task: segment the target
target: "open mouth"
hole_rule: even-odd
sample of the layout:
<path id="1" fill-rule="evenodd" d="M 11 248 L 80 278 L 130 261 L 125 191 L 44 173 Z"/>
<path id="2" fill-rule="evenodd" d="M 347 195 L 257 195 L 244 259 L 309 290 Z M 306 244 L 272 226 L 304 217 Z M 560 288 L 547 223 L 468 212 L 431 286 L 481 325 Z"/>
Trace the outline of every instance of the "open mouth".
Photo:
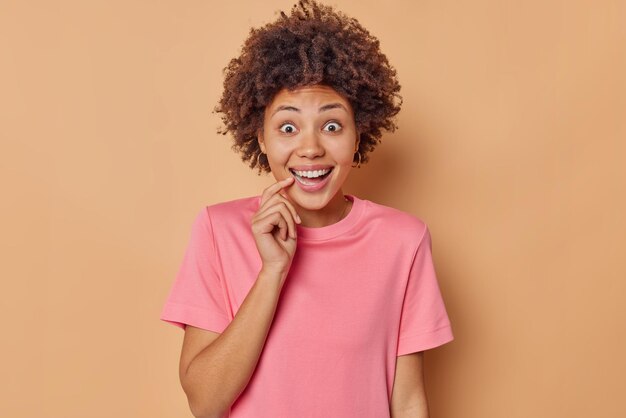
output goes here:
<path id="1" fill-rule="evenodd" d="M 294 170 L 290 169 L 289 170 L 300 183 L 307 185 L 313 185 L 321 182 L 330 175 L 334 168 L 335 167 L 331 167 L 330 169 L 314 171 L 300 172 L 301 174 L 296 173 Z"/>

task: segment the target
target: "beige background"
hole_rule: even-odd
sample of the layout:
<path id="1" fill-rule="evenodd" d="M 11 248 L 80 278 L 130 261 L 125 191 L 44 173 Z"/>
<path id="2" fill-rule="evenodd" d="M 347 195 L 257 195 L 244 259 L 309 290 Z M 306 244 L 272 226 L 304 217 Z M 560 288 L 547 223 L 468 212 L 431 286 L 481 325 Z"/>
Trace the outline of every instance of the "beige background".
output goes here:
<path id="1" fill-rule="evenodd" d="M 625 282 L 626 206 L 626 6 L 624 1 L 362 1 L 333 1 L 375 34 L 398 73 L 405 102 L 398 119 L 399 131 L 386 135 L 369 164 L 353 172 L 344 191 L 418 215 L 430 225 L 440 285 L 453 326 L 456 341 L 426 353 L 427 388 L 433 418 L 626 417 L 623 393 L 626 370 Z M 157 319 L 180 263 L 194 216 L 203 205 L 260 193 L 273 179 L 250 170 L 230 149 L 230 140 L 215 133 L 220 119 L 210 113 L 220 94 L 223 67 L 237 53 L 250 28 L 274 19 L 278 10 L 289 10 L 293 1 L 17 1 L 3 1 L 0 7 L 0 130 L 1 141 L 3 326 L 0 417 L 191 417 L 177 376 L 182 331 Z"/>

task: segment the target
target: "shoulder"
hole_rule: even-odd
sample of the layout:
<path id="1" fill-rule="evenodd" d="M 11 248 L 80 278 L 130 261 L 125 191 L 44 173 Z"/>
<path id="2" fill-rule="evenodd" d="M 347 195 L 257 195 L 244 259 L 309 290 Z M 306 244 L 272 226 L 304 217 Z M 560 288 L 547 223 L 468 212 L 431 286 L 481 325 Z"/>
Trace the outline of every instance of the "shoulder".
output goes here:
<path id="1" fill-rule="evenodd" d="M 217 228 L 220 226 L 233 226 L 239 224 L 248 225 L 252 217 L 258 209 L 260 200 L 260 196 L 249 196 L 205 205 L 201 210 L 198 216 L 203 217 L 205 222 L 210 222 L 213 228 Z"/>
<path id="2" fill-rule="evenodd" d="M 413 232 L 423 232 L 427 227 L 426 223 L 422 218 L 415 214 L 369 200 L 364 200 L 367 210 L 368 216 L 369 216 L 375 219 L 380 219 L 390 226 L 395 228 L 399 228 Z"/>
<path id="3" fill-rule="evenodd" d="M 243 211 L 256 211 L 260 200 L 260 196 L 249 196 L 245 197 L 239 198 L 221 202 L 210 204 L 206 206 L 206 210 L 212 215 L 222 216 Z"/>
<path id="4" fill-rule="evenodd" d="M 419 243 L 423 237 L 428 231 L 428 227 L 425 221 L 419 216 L 415 214 L 369 200 L 364 200 L 367 210 L 368 223 L 373 223 L 380 227 L 391 232 L 399 238 L 404 238 L 410 242 Z"/>

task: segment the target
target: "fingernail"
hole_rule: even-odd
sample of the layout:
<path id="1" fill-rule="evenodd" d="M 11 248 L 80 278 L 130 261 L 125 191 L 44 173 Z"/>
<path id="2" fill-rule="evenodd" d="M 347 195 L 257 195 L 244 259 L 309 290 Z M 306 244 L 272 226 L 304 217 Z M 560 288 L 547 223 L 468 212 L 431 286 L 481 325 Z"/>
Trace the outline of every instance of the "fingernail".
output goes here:
<path id="1" fill-rule="evenodd" d="M 300 224 L 301 223 L 301 219 L 297 213 L 296 215 L 297 220 Z"/>

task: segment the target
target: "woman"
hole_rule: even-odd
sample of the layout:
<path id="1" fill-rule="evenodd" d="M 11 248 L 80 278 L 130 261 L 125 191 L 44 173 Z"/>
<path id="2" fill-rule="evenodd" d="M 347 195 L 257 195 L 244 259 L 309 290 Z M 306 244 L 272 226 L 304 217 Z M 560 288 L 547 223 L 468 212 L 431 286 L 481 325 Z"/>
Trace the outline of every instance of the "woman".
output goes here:
<path id="1" fill-rule="evenodd" d="M 355 20 L 313 1 L 302 1 L 277 21 L 250 32 L 239 57 L 232 60 L 226 70 L 223 95 L 216 110 L 222 113 L 226 130 L 234 136 L 235 148 L 252 167 L 272 174 L 277 181 L 257 195 L 203 207 L 193 224 L 190 242 L 181 267 L 160 318 L 185 330 L 180 366 L 180 379 L 193 413 L 196 417 L 428 417 L 428 410 L 422 375 L 423 351 L 449 342 L 454 338 L 432 264 L 430 233 L 425 223 L 413 215 L 342 192 L 342 187 L 353 166 L 367 161 L 383 131 L 396 129 L 392 118 L 399 112 L 401 101 L 395 72 L 379 49 L 379 42 Z"/>

